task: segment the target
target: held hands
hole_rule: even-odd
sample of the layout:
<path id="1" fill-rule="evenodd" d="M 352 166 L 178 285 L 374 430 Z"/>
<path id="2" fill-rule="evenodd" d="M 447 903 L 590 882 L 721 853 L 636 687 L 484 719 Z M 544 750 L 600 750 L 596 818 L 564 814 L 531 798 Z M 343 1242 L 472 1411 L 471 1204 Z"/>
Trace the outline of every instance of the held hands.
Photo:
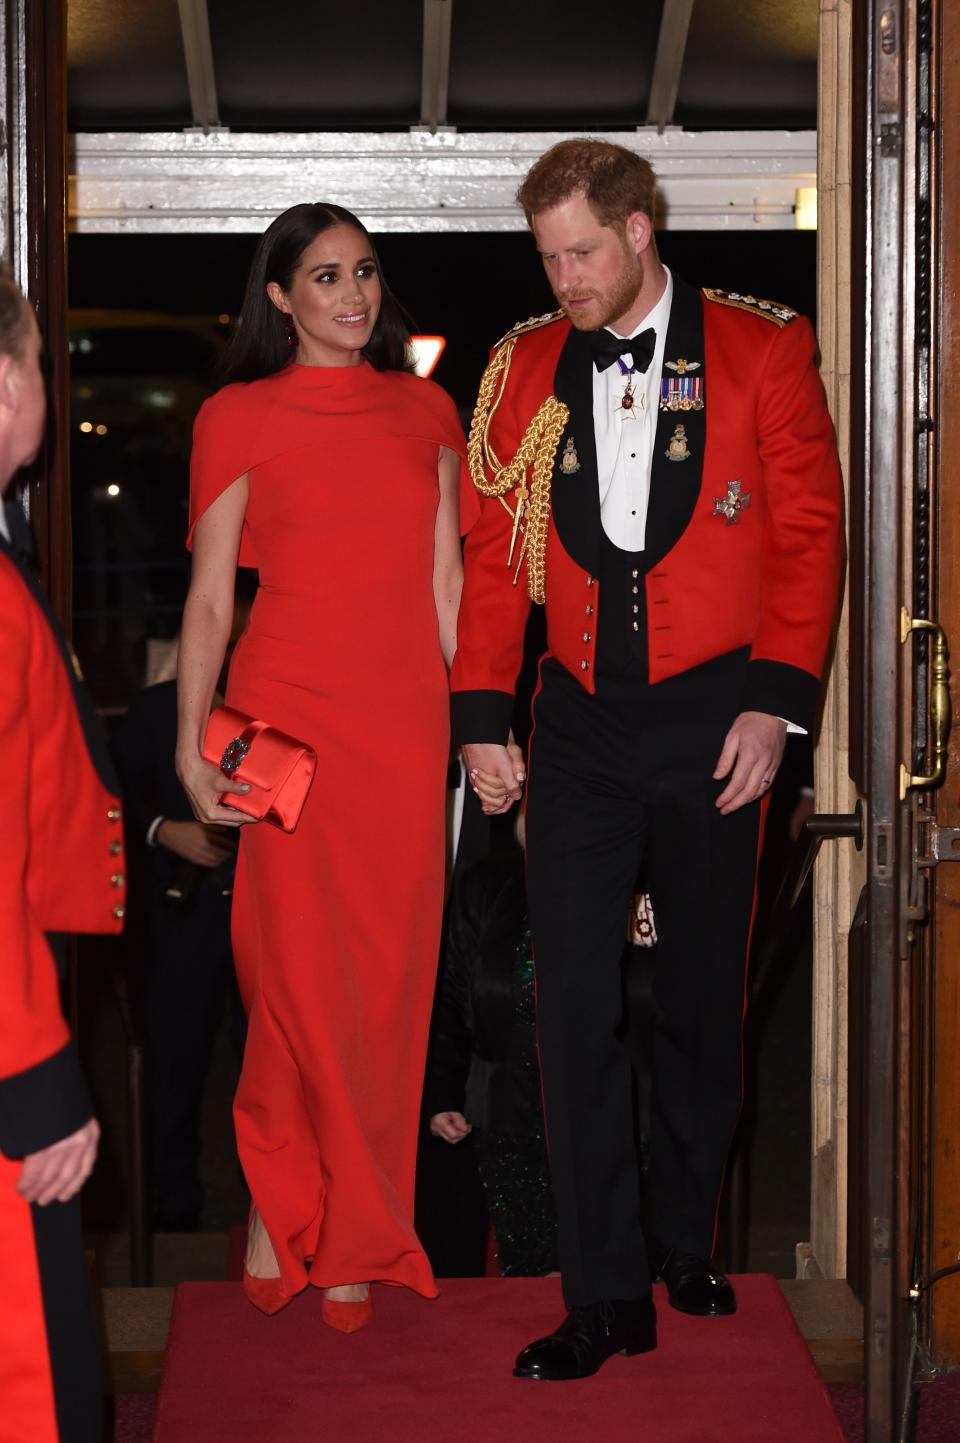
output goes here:
<path id="1" fill-rule="evenodd" d="M 157 829 L 156 840 L 160 845 L 187 861 L 201 867 L 212 868 L 222 864 L 234 851 L 234 846 L 223 834 L 220 829 L 197 821 L 176 821 L 166 818 Z"/>
<path id="2" fill-rule="evenodd" d="M 184 758 L 177 756 L 177 774 L 199 822 L 214 826 L 239 826 L 255 820 L 226 805 L 220 805 L 220 794 L 238 793 L 243 795 L 251 790 L 248 784 L 233 781 L 215 765 L 206 761 L 198 754 Z"/>
<path id="3" fill-rule="evenodd" d="M 460 1112 L 449 1111 L 436 1114 L 430 1119 L 429 1127 L 431 1134 L 453 1144 L 460 1142 L 472 1131 L 472 1126 Z"/>
<path id="4" fill-rule="evenodd" d="M 724 816 L 760 798 L 768 791 L 782 759 L 785 743 L 787 723 L 774 716 L 759 712 L 750 711 L 739 714 L 728 732 L 713 776 L 715 780 L 730 777 L 727 784 L 714 803 Z"/>
<path id="5" fill-rule="evenodd" d="M 54 1201 L 66 1203 L 77 1194 L 92 1171 L 97 1155 L 100 1127 L 93 1117 L 80 1130 L 43 1149 L 24 1157 L 16 1189 L 28 1203 L 44 1206 Z"/>
<path id="6" fill-rule="evenodd" d="M 513 739 L 511 732 L 506 746 L 486 743 L 464 744 L 463 753 L 469 781 L 480 800 L 484 815 L 497 815 L 507 812 L 513 803 L 520 800 L 526 771 L 522 752 Z"/>

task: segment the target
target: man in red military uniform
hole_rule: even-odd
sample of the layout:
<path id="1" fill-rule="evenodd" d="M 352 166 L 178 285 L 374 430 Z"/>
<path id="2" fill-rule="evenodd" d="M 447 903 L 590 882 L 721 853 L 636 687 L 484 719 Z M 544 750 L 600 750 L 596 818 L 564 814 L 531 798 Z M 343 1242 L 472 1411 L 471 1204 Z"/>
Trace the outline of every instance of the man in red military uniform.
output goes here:
<path id="1" fill-rule="evenodd" d="M 741 1038 L 746 966 L 766 799 L 789 729 L 811 731 L 837 600 L 842 554 L 841 489 L 835 447 L 808 323 L 787 307 L 727 291 L 694 291 L 662 267 L 653 238 L 654 173 L 640 156 L 604 141 L 576 140 L 557 145 L 536 163 L 518 193 L 562 311 L 516 327 L 495 350 L 483 381 L 470 444 L 471 467 L 485 507 L 468 540 L 453 689 L 454 728 L 487 811 L 505 810 L 519 797 L 523 771 L 512 766 L 506 746 L 529 600 L 545 601 L 548 640 L 534 703 L 527 818 L 529 903 L 537 972 L 538 1032 L 567 1317 L 556 1331 L 520 1353 L 517 1376 L 552 1380 L 588 1376 L 615 1351 L 642 1352 L 656 1345 L 651 1279 L 663 1277 L 673 1306 L 700 1315 L 730 1314 L 737 1306 L 730 1282 L 711 1266 L 718 1196 L 741 1096 Z M 628 1053 L 621 1038 L 623 919 L 643 860 L 659 933 L 650 1156 L 642 1217 Z"/>
<path id="2" fill-rule="evenodd" d="M 59 969 L 66 932 L 119 932 L 124 912 L 125 886 L 120 808 L 104 740 L 66 643 L 61 637 L 21 552 L 28 540 L 22 510 L 0 502 L 0 749 L 4 778 L 0 792 L 0 1349 L 0 1443 L 100 1443 L 102 1383 L 77 1196 L 94 1163 L 99 1135 L 73 1043 L 61 1011 Z M 41 443 L 44 408 L 37 325 L 5 269 L 0 272 L 0 494 Z"/>

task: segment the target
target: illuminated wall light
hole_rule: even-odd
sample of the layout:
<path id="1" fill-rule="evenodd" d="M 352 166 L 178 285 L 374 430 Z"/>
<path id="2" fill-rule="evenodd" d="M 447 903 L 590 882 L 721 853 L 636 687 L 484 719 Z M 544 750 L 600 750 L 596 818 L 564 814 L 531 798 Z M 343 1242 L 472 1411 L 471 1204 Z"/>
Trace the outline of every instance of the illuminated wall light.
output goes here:
<path id="1" fill-rule="evenodd" d="M 231 317 L 226 313 L 221 313 L 218 317 L 218 323 L 224 326 L 230 324 Z"/>
<path id="2" fill-rule="evenodd" d="M 108 432 L 108 427 L 104 424 L 98 424 L 95 428 L 96 434 L 100 436 L 106 435 Z"/>
<path id="3" fill-rule="evenodd" d="M 414 368 L 417 375 L 424 377 L 429 377 L 435 368 L 445 347 L 445 337 L 434 335 L 415 335 L 410 338 L 410 348 L 413 354 Z"/>
<path id="4" fill-rule="evenodd" d="M 115 483 L 110 483 L 106 488 L 107 495 L 111 497 L 118 497 L 121 493 L 121 488 L 119 484 Z"/>
<path id="5" fill-rule="evenodd" d="M 795 228 L 803 230 L 817 230 L 817 190 L 815 186 L 797 188 L 795 195 Z"/>
<path id="6" fill-rule="evenodd" d="M 87 434 L 92 432 L 94 428 L 92 423 L 88 421 L 84 421 L 79 424 L 79 430 L 83 433 Z"/>

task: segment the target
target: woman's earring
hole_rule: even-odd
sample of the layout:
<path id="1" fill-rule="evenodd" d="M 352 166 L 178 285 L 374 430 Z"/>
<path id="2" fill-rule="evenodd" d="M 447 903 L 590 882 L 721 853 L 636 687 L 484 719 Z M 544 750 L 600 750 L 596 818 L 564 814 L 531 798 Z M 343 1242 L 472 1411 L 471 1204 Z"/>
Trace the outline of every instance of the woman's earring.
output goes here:
<path id="1" fill-rule="evenodd" d="M 298 343 L 298 337 L 295 322 L 291 314 L 285 314 L 285 322 L 287 334 L 287 342 L 289 346 L 296 346 Z"/>

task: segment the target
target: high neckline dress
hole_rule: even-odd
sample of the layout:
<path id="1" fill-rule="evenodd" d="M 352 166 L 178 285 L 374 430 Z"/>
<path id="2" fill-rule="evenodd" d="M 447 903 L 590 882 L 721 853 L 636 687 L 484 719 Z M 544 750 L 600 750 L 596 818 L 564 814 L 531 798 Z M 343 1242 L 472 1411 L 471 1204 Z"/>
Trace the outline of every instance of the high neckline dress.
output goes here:
<path id="1" fill-rule="evenodd" d="M 191 473 L 191 525 L 234 479 L 249 473 L 249 495 L 239 561 L 260 571 L 251 618 L 232 658 L 226 702 L 314 746 L 319 764 L 296 831 L 289 835 L 263 822 L 242 828 L 232 919 L 233 947 L 249 1028 L 234 1111 L 240 1160 L 256 1206 L 274 1246 L 286 1292 L 372 1280 L 404 1285 L 427 1297 L 437 1293 L 431 1270 L 413 1229 L 414 1172 L 426 1043 L 436 971 L 443 892 L 445 783 L 449 744 L 447 675 L 440 647 L 432 579 L 440 446 L 465 454 L 464 437 L 453 402 L 439 386 L 406 373 L 379 372 L 367 362 L 343 369 L 292 365 L 264 380 L 227 386 L 205 403 L 197 417 Z M 461 530 L 476 518 L 475 493 L 461 465 Z"/>

